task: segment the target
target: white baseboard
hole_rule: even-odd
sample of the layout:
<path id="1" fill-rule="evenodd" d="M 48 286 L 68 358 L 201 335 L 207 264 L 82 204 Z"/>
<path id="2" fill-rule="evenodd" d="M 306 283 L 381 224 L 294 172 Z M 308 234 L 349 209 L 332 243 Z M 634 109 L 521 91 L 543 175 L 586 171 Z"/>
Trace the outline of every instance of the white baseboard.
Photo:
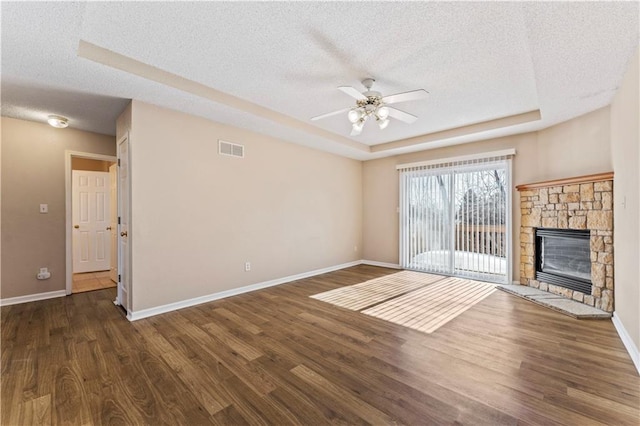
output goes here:
<path id="1" fill-rule="evenodd" d="M 395 269 L 402 269 L 400 265 L 398 264 L 388 263 L 375 261 L 367 260 L 362 260 L 361 263 L 362 264 L 374 266 L 390 268 Z"/>
<path id="2" fill-rule="evenodd" d="M 190 299 L 138 311 L 128 311 L 127 318 L 131 321 L 133 321 L 176 310 L 208 302 L 265 288 L 334 271 L 362 264 L 397 269 L 402 269 L 400 265 L 396 264 L 366 260 L 358 260 L 350 262 L 319 269 L 250 285 Z M 0 306 L 5 306 L 42 300 L 53 298 L 66 296 L 66 289 L 57 291 L 35 294 L 4 299 L 0 299 Z"/>
<path id="3" fill-rule="evenodd" d="M 246 286 L 198 297 L 138 311 L 133 311 L 128 313 L 127 317 L 130 321 L 134 321 L 145 318 L 212 301 L 229 297 L 278 285 L 293 281 L 310 277 L 362 264 L 361 260 L 340 264 L 307 272 L 267 281 L 262 282 Z"/>
<path id="4" fill-rule="evenodd" d="M 0 306 L 6 306 L 24 303 L 54 298 L 66 296 L 66 290 L 60 290 L 58 291 L 54 291 L 34 294 L 2 299 L 0 299 Z"/>
<path id="5" fill-rule="evenodd" d="M 612 321 L 616 330 L 632 360 L 639 374 L 640 374 L 640 353 L 637 347 L 626 330 L 624 326 L 615 312 L 614 312 L 612 317 Z"/>

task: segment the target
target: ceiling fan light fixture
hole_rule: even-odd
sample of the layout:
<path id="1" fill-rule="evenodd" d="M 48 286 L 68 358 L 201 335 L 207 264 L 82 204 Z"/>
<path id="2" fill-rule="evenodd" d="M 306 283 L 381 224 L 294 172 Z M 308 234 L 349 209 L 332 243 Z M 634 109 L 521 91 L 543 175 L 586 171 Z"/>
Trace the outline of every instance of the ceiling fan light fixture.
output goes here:
<path id="1" fill-rule="evenodd" d="M 356 100 L 356 105 L 310 118 L 314 121 L 339 114 L 343 114 L 347 111 L 347 117 L 352 126 L 351 136 L 355 136 L 360 134 L 367 119 L 371 118 L 376 120 L 380 129 L 385 129 L 389 124 L 391 118 L 409 124 L 414 123 L 419 117 L 399 110 L 395 106 L 389 107 L 386 105 L 423 99 L 428 93 L 425 89 L 420 89 L 386 96 L 382 96 L 380 92 L 371 90 L 373 84 L 375 80 L 371 78 L 367 78 L 362 81 L 363 86 L 367 89 L 363 93 L 350 86 L 341 86 L 337 88 Z"/>
<path id="2" fill-rule="evenodd" d="M 48 124 L 56 128 L 64 128 L 68 127 L 68 120 L 66 117 L 55 115 L 49 115 L 47 119 Z"/>

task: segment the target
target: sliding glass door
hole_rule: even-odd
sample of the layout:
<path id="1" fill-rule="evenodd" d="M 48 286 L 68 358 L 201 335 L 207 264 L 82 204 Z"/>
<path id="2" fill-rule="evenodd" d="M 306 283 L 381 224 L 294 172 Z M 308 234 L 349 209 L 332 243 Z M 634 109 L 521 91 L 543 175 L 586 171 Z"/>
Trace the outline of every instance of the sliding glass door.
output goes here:
<path id="1" fill-rule="evenodd" d="M 401 229 L 400 254 L 401 266 L 407 269 L 473 278 L 487 281 L 507 283 L 510 276 L 510 177 L 510 160 L 506 155 L 478 160 L 422 165 L 401 169 L 400 179 Z"/>

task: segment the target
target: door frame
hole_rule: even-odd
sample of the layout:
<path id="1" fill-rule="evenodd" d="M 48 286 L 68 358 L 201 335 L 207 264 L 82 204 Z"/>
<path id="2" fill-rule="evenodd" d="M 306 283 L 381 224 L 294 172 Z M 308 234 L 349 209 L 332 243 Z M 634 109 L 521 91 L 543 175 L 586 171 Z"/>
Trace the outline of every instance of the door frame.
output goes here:
<path id="1" fill-rule="evenodd" d="M 80 158 L 116 162 L 118 157 L 114 156 L 69 150 L 65 150 L 65 235 L 66 269 L 65 273 L 66 279 L 66 284 L 65 289 L 66 295 L 72 295 L 73 262 L 72 213 L 72 158 Z"/>
<path id="2" fill-rule="evenodd" d="M 480 159 L 487 159 L 493 157 L 505 157 L 507 178 L 509 183 L 505 192 L 506 220 L 505 226 L 506 240 L 506 273 L 505 282 L 499 284 L 512 284 L 517 282 L 513 280 L 513 215 L 513 158 L 516 153 L 515 149 L 509 149 L 505 150 L 464 156 L 446 158 L 413 163 L 401 164 L 396 166 L 398 181 L 398 205 L 397 209 L 398 217 L 398 255 L 400 267 L 403 268 L 404 251 L 408 244 L 405 237 L 405 228 L 407 220 L 406 213 L 406 209 L 407 203 L 405 199 L 405 179 L 402 173 L 408 169 L 437 164 L 452 163 Z M 449 273 L 435 272 L 433 273 L 449 276 Z M 450 215 L 456 210 L 451 205 Z M 474 279 L 482 280 L 478 278 L 470 278 Z"/>
<path id="3" fill-rule="evenodd" d="M 132 320 L 131 308 L 132 302 L 132 287 L 131 282 L 132 278 L 131 229 L 131 202 L 132 198 L 131 189 L 131 154 L 130 131 L 128 131 L 116 141 L 116 148 L 118 161 L 117 174 L 117 194 L 118 234 L 117 243 L 118 269 L 119 279 L 117 285 L 117 292 L 114 304 L 121 307 L 126 311 L 127 319 Z M 125 203 L 121 201 L 123 194 L 121 178 L 122 174 L 122 167 L 126 167 L 127 184 L 126 199 L 127 210 L 126 215 L 126 221 L 127 231 L 129 234 L 127 238 L 127 248 L 126 252 L 122 248 L 121 226 L 120 219 L 125 216 L 121 209 Z M 127 286 L 126 303 L 123 303 L 123 280 Z M 126 144 L 127 150 L 126 159 L 121 152 L 121 145 Z M 120 164 L 124 158 L 124 165 Z"/>

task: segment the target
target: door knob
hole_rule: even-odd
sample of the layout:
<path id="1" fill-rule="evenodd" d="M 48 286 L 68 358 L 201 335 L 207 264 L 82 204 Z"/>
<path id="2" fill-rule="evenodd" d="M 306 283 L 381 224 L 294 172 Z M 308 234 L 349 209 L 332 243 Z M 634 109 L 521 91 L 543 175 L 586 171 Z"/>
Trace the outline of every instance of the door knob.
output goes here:
<path id="1" fill-rule="evenodd" d="M 111 230 L 112 228 L 113 227 L 110 226 L 106 227 L 106 230 Z"/>
<path id="2" fill-rule="evenodd" d="M 79 225 L 74 225 L 75 230 L 76 229 L 79 229 Z"/>
<path id="3" fill-rule="evenodd" d="M 127 231 L 122 231 L 120 234 L 121 237 L 126 237 L 128 235 Z"/>

